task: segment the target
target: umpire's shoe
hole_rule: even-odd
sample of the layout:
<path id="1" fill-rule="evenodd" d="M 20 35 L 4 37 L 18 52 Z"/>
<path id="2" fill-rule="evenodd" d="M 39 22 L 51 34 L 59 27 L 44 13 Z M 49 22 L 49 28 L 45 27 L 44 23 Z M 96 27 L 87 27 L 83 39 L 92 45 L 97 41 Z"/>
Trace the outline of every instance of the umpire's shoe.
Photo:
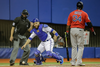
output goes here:
<path id="1" fill-rule="evenodd" d="M 10 66 L 13 66 L 15 64 L 11 59 L 10 64 Z"/>
<path id="2" fill-rule="evenodd" d="M 30 65 L 28 63 L 24 63 L 24 64 L 21 62 L 20 61 L 19 65 Z"/>

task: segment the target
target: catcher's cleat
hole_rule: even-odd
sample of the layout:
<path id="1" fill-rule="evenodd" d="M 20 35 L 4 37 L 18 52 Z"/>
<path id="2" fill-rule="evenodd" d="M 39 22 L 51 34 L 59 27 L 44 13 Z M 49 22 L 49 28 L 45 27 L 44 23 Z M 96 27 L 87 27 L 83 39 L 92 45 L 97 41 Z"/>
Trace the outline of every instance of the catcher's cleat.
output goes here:
<path id="1" fill-rule="evenodd" d="M 60 64 L 63 64 L 64 61 L 62 55 L 61 58 Z"/>
<path id="2" fill-rule="evenodd" d="M 34 60 L 33 60 L 35 65 L 42 65 L 42 62 L 38 63 Z"/>
<path id="3" fill-rule="evenodd" d="M 35 64 L 37 65 L 42 65 L 42 62 L 38 63 Z"/>
<path id="4" fill-rule="evenodd" d="M 57 63 L 59 63 L 58 59 L 57 61 L 56 59 Z"/>
<path id="5" fill-rule="evenodd" d="M 46 62 L 46 58 L 45 57 L 43 62 Z"/>
<path id="6" fill-rule="evenodd" d="M 59 56 L 62 58 L 60 60 L 56 60 L 58 64 L 60 61 L 60 64 L 63 64 L 64 61 L 62 56 Z"/>
<path id="7" fill-rule="evenodd" d="M 37 61 L 33 60 L 34 64 L 36 64 L 36 62 Z"/>

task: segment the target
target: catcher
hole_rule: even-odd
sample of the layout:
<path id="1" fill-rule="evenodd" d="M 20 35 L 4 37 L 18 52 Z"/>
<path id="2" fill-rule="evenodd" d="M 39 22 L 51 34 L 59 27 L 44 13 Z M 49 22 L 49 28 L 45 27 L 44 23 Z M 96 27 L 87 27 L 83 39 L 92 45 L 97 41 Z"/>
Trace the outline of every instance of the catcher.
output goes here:
<path id="1" fill-rule="evenodd" d="M 58 36 L 59 39 L 59 34 L 53 29 L 47 25 L 45 24 L 40 24 L 39 20 L 36 18 L 34 19 L 33 19 L 32 23 L 33 21 L 33 25 L 35 28 L 31 30 L 30 34 L 31 32 L 31 34 L 27 41 L 26 42 L 22 47 L 22 49 L 26 47 L 26 44 L 27 46 L 36 35 L 37 35 L 41 41 L 41 42 L 38 47 L 36 51 L 34 53 L 36 61 L 36 65 L 41 65 L 42 63 L 41 59 L 39 58 L 41 57 L 40 54 L 46 50 L 46 53 L 48 57 L 53 58 L 60 62 L 60 64 L 63 64 L 64 60 L 63 62 L 63 57 L 53 52 L 54 41 L 55 40 L 56 41 Z M 50 34 L 51 33 L 55 34 L 54 35 L 54 40 L 52 38 Z"/>

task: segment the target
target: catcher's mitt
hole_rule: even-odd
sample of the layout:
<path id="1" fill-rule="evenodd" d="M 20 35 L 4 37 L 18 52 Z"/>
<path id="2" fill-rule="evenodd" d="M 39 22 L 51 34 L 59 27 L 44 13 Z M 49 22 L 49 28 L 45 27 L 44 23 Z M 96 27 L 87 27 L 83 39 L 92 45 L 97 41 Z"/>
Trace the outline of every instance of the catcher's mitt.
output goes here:
<path id="1" fill-rule="evenodd" d="M 58 35 L 57 40 L 58 45 L 63 46 L 64 46 L 65 43 L 63 38 L 60 36 L 59 37 Z"/>

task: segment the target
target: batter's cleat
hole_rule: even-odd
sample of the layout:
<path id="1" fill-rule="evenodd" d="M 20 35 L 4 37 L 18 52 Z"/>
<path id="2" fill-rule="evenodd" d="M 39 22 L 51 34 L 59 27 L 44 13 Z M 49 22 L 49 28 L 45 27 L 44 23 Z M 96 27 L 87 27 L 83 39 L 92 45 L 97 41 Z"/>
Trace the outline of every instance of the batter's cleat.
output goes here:
<path id="1" fill-rule="evenodd" d="M 75 66 L 73 63 L 71 66 Z"/>
<path id="2" fill-rule="evenodd" d="M 61 57 L 60 64 L 63 64 L 64 62 L 62 55 Z"/>
<path id="3" fill-rule="evenodd" d="M 71 63 L 71 66 L 75 66 L 75 63 Z"/>
<path id="4" fill-rule="evenodd" d="M 76 62 L 75 60 L 71 60 L 71 62 L 70 60 L 71 66 L 75 66 Z"/>
<path id="5" fill-rule="evenodd" d="M 77 64 L 74 66 L 85 66 L 85 64 Z"/>
<path id="6" fill-rule="evenodd" d="M 75 66 L 75 63 L 70 62 L 71 64 L 71 66 Z"/>
<path id="7" fill-rule="evenodd" d="M 22 64 L 24 63 L 20 62 L 19 65 L 30 65 L 28 63 Z"/>

